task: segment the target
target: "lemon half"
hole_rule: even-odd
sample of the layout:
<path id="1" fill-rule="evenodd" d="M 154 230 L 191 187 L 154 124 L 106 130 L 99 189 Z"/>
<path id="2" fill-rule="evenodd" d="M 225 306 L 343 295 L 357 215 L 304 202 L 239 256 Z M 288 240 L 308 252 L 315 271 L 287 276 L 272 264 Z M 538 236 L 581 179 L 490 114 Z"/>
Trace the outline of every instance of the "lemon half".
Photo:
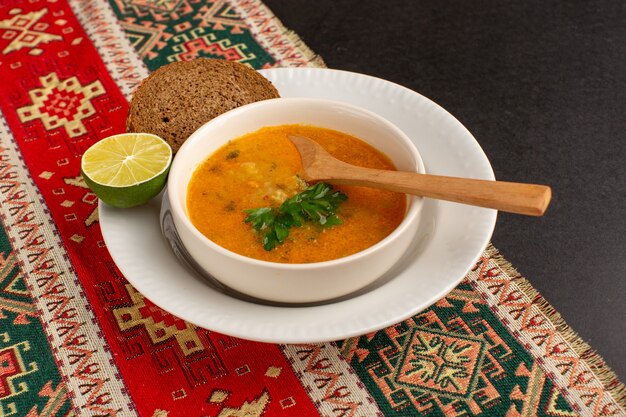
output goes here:
<path id="1" fill-rule="evenodd" d="M 81 162 L 81 173 L 87 185 L 103 202 L 115 207 L 126 208 L 144 204 L 157 195 L 164 188 L 172 159 L 172 149 L 164 140 L 155 135 L 144 133 L 127 133 L 111 136 L 103 139 L 93 145 L 83 154 Z"/>

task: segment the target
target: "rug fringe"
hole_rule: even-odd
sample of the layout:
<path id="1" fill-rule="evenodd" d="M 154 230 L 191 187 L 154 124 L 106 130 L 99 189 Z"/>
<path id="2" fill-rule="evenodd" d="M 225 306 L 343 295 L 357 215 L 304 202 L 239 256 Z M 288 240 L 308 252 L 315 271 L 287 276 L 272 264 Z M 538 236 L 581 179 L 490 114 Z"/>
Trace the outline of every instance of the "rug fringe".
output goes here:
<path id="1" fill-rule="evenodd" d="M 518 272 L 502 255 L 497 248 L 490 243 L 485 251 L 498 265 L 501 269 L 513 279 L 519 287 L 534 303 L 540 310 L 550 321 L 567 342 L 588 365 L 604 387 L 622 408 L 626 408 L 626 387 L 618 378 L 612 369 L 606 364 L 605 360 L 570 327 L 562 317 L 538 291 L 533 287 L 531 283 Z"/>
<path id="2" fill-rule="evenodd" d="M 285 27 L 282 23 L 278 18 L 274 16 L 277 22 L 277 24 L 283 32 L 281 33 L 286 36 L 289 41 L 293 43 L 296 48 L 305 56 L 308 61 L 308 66 L 313 67 L 327 68 L 327 67 L 322 57 L 314 52 L 300 37 L 296 32 Z"/>
<path id="3" fill-rule="evenodd" d="M 236 9 L 241 17 L 246 21 L 251 29 L 263 27 L 265 30 L 253 31 L 253 35 L 265 50 L 276 59 L 278 66 L 287 66 L 326 67 L 326 65 L 321 57 L 310 49 L 302 39 L 292 30 L 288 29 L 274 13 L 271 9 L 264 4 L 261 0 L 228 0 L 232 7 Z M 304 59 L 297 58 L 292 61 L 290 56 L 285 56 L 278 53 L 273 45 L 276 35 L 276 31 L 280 36 L 284 36 L 294 49 L 301 54 Z M 283 44 L 278 50 L 285 49 Z"/>

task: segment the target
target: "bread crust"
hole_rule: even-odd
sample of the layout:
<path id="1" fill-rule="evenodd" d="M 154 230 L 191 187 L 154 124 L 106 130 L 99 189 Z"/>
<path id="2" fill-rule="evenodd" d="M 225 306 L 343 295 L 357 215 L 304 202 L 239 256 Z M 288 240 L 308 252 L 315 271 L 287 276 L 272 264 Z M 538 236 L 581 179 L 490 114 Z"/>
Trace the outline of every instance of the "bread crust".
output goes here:
<path id="1" fill-rule="evenodd" d="M 176 62 L 163 66 L 155 71 L 141 83 L 132 97 L 127 118 L 127 131 L 151 133 L 159 136 L 168 142 L 175 153 L 191 134 L 206 122 L 231 109 L 254 102 L 279 97 L 278 91 L 268 80 L 256 71 L 240 63 L 216 59 L 199 58 L 189 61 Z"/>

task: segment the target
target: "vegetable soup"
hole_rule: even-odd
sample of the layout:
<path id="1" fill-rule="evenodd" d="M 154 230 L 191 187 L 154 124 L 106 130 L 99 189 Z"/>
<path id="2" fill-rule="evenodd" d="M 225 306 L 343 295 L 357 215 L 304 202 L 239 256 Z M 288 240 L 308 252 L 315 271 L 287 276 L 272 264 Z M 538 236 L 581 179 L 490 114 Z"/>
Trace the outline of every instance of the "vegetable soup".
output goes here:
<path id="1" fill-rule="evenodd" d="M 322 183 L 312 187 L 299 177 L 302 168 L 298 151 L 286 136 L 292 134 L 306 136 L 317 142 L 335 157 L 348 163 L 365 167 L 383 169 L 395 169 L 389 158 L 368 144 L 348 134 L 324 128 L 305 125 L 283 125 L 263 128 L 233 140 L 216 151 L 196 169 L 188 186 L 187 201 L 188 216 L 196 228 L 209 239 L 226 249 L 245 256 L 266 261 L 286 263 L 305 263 L 326 261 L 347 256 L 368 248 L 386 237 L 402 222 L 406 211 L 407 198 L 404 194 L 364 187 L 335 185 L 332 191 L 346 196 L 336 199 L 337 210 L 328 217 L 322 212 L 319 222 L 303 221 L 286 232 L 277 228 L 276 233 L 280 238 L 283 232 L 288 233 L 281 244 L 268 244 L 265 224 L 257 219 L 257 229 L 251 227 L 251 218 L 260 213 L 272 217 L 274 213 L 280 217 L 281 203 L 301 200 L 291 198 L 300 194 L 305 196 L 323 189 Z"/>

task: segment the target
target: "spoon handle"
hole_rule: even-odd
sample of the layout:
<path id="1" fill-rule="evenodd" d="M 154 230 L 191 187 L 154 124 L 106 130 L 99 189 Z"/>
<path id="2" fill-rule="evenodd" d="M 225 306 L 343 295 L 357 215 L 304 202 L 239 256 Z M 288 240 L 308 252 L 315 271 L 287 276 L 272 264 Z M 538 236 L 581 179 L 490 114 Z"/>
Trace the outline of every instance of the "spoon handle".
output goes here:
<path id="1" fill-rule="evenodd" d="M 546 210 L 551 198 L 551 191 L 550 187 L 543 185 L 483 180 L 431 175 L 407 172 L 379 170 L 352 166 L 348 169 L 343 170 L 339 166 L 334 168 L 335 173 L 334 178 L 328 178 L 329 182 L 338 184 L 357 185 L 379 188 L 416 195 L 494 209 L 507 212 L 535 216 L 542 216 Z"/>

